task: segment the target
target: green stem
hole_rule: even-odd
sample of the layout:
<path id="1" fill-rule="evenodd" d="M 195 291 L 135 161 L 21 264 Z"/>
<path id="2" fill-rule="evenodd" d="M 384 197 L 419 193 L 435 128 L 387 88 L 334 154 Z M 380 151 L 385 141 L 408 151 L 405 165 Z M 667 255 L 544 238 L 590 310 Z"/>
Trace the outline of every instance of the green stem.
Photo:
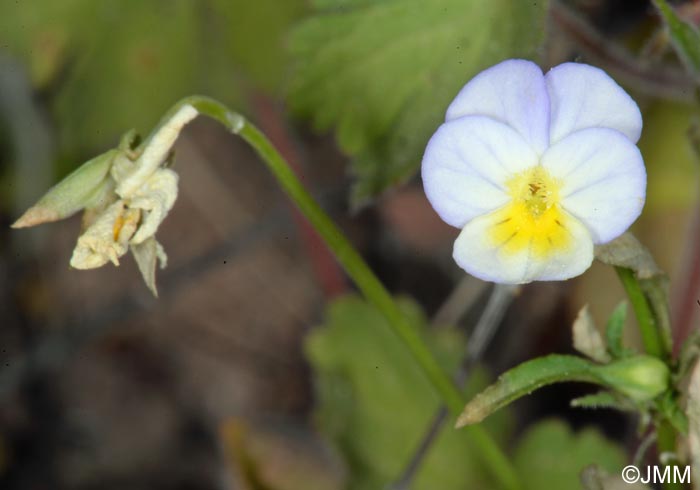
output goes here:
<path id="1" fill-rule="evenodd" d="M 663 325 L 659 325 L 648 299 L 634 273 L 631 269 L 620 267 L 615 267 L 634 309 L 645 350 L 649 354 L 664 359 L 668 358 L 671 346 L 668 341 L 664 341 Z M 662 421 L 658 428 L 657 449 L 659 454 L 676 451 L 676 432 L 668 422 Z M 682 490 L 682 484 L 667 481 L 663 486 L 664 490 Z"/>
<path id="2" fill-rule="evenodd" d="M 676 432 L 672 426 L 666 421 L 661 421 L 657 430 L 657 449 L 659 454 L 666 453 L 676 453 Z M 663 490 L 683 490 L 684 486 L 681 482 L 669 481 L 663 483 Z M 671 474 L 673 474 L 676 463 L 669 463 Z"/>
<path id="3" fill-rule="evenodd" d="M 191 96 L 180 101 L 168 111 L 161 121 L 161 126 L 186 104 L 192 105 L 200 114 L 210 117 L 224 125 L 229 131 L 240 136 L 253 147 L 286 193 L 314 227 L 367 300 L 380 310 L 397 336 L 402 340 L 452 414 L 456 416 L 461 412 L 467 401 L 438 363 L 424 341 L 406 320 L 391 296 L 348 240 L 305 189 L 287 163 L 266 137 L 240 114 L 233 112 L 217 101 L 203 96 Z M 520 486 L 514 468 L 487 431 L 481 426 L 471 426 L 468 431 L 492 473 L 506 490 L 518 490 Z"/>
<path id="4" fill-rule="evenodd" d="M 615 267 L 624 288 L 632 304 L 637 321 L 645 351 L 649 354 L 663 359 L 666 355 L 663 338 L 657 326 L 652 310 L 643 291 L 632 270 L 624 267 Z"/>

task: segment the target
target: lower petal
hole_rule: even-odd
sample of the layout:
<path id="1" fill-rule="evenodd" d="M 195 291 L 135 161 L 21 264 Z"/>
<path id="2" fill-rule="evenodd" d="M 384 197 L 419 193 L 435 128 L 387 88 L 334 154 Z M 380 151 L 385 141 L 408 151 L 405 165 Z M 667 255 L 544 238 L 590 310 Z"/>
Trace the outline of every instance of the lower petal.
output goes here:
<path id="1" fill-rule="evenodd" d="M 512 203 L 493 212 L 474 219 L 465 226 L 455 242 L 453 256 L 458 265 L 470 274 L 487 281 L 510 284 L 520 284 L 538 280 L 565 280 L 579 275 L 589 268 L 593 259 L 593 243 L 590 233 L 581 222 L 558 206 L 553 207 L 534 219 L 521 204 Z"/>

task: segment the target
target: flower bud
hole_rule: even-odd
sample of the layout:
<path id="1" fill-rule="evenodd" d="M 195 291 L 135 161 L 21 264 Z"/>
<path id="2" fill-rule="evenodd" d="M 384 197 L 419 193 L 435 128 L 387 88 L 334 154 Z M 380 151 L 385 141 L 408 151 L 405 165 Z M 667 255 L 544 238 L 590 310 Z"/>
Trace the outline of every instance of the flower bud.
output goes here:
<path id="1" fill-rule="evenodd" d="M 635 401 L 641 402 L 650 400 L 658 396 L 668 388 L 670 380 L 670 371 L 667 365 L 658 358 L 646 355 L 642 355 L 628 358 L 595 368 L 596 375 L 606 384 Z"/>

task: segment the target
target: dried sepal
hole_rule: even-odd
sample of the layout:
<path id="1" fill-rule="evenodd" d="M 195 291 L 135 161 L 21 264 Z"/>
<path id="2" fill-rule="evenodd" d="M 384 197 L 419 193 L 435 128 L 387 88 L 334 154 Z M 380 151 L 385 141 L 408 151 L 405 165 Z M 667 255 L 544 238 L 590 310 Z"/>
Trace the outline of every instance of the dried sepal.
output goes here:
<path id="1" fill-rule="evenodd" d="M 596 361 L 602 363 L 610 362 L 611 358 L 607 351 L 606 345 L 594 321 L 589 308 L 586 304 L 580 311 L 573 324 L 573 343 L 576 350 Z"/>
<path id="2" fill-rule="evenodd" d="M 139 244 L 131 245 L 131 251 L 144 280 L 147 286 L 154 296 L 158 296 L 156 285 L 156 267 L 159 262 L 161 270 L 167 266 L 167 256 L 164 251 L 162 246 L 152 237 Z"/>

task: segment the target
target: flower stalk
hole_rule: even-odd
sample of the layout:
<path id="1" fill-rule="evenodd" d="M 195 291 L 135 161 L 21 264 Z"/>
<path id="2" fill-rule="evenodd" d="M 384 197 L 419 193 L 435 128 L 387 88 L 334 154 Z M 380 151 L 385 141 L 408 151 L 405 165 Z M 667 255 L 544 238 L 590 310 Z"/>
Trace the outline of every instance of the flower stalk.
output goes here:
<path id="1" fill-rule="evenodd" d="M 643 291 L 632 270 L 624 267 L 616 267 L 616 271 L 627 294 L 634 310 L 645 351 L 650 355 L 661 358 L 666 357 L 668 353 L 665 351 L 662 335 L 658 328 L 652 311 Z"/>
<path id="2" fill-rule="evenodd" d="M 191 105 L 201 114 L 210 117 L 222 124 L 231 132 L 240 136 L 252 146 L 285 192 L 318 232 L 343 268 L 368 300 L 383 313 L 392 329 L 405 345 L 451 413 L 456 416 L 461 412 L 467 400 L 441 367 L 424 341 L 406 320 L 390 294 L 340 230 L 305 189 L 288 164 L 265 136 L 242 116 L 230 110 L 216 100 L 200 96 L 192 96 L 179 101 L 162 119 L 161 125 L 168 121 L 182 106 Z M 505 455 L 483 427 L 473 426 L 468 429 L 469 435 L 477 446 L 495 478 L 499 479 L 502 489 L 517 490 L 520 486 L 513 467 Z M 142 144 L 147 145 L 149 138 Z"/>

